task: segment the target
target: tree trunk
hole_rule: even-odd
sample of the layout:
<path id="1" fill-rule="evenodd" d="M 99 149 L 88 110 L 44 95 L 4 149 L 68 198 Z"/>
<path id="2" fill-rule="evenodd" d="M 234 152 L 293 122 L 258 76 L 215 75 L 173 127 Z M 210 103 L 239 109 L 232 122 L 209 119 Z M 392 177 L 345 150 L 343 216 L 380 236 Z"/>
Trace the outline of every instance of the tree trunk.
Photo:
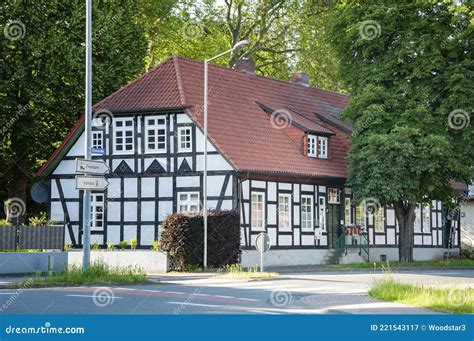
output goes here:
<path id="1" fill-rule="evenodd" d="M 24 216 L 26 213 L 26 195 L 27 191 L 28 177 L 21 165 L 20 161 L 13 163 L 11 167 L 9 172 L 10 174 L 9 178 L 10 178 L 8 194 L 10 200 L 11 199 L 16 198 L 21 200 L 22 202 L 18 203 L 18 200 L 16 200 L 16 206 L 15 210 L 20 210 L 18 218 L 20 222 L 24 221 Z"/>
<path id="2" fill-rule="evenodd" d="M 400 200 L 392 204 L 394 205 L 395 213 L 399 228 L 399 262 L 413 262 L 414 231 L 415 211 L 415 204 L 410 203 L 406 204 Z"/>

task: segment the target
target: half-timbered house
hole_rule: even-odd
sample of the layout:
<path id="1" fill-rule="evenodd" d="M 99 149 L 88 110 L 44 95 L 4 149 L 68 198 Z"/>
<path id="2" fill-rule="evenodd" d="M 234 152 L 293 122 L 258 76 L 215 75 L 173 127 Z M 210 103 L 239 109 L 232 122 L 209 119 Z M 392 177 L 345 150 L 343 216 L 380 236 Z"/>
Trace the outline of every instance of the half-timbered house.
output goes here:
<path id="1" fill-rule="evenodd" d="M 348 165 L 347 154 L 352 128 L 338 118 L 347 103 L 347 95 L 310 87 L 307 75 L 300 73 L 293 74 L 290 82 L 255 75 L 251 61 L 241 61 L 235 69 L 213 66 L 209 68 L 208 206 L 217 209 L 239 209 L 241 218 L 242 264 L 247 265 L 259 263 L 254 245 L 256 236 L 264 231 L 270 235 L 272 247 L 265 259 L 271 265 L 316 264 L 333 260 L 335 244 L 341 236 L 340 225 L 354 223 L 366 227 L 366 243 L 370 243 L 370 258 L 377 261 L 383 255 L 392 260 L 398 259 L 397 242 L 398 231 L 393 208 L 373 204 L 370 211 L 364 206 L 355 206 L 350 189 L 345 186 Z M 171 212 L 201 210 L 202 201 L 204 150 L 203 117 L 203 64 L 189 59 L 172 57 L 95 105 L 92 138 L 93 147 L 104 154 L 92 156 L 107 163 L 111 171 L 106 176 L 111 184 L 106 191 L 91 194 L 91 242 L 104 245 L 137 238 L 139 247 L 149 248 L 153 241 L 159 238 L 161 221 Z M 49 217 L 57 221 L 64 221 L 67 231 L 67 240 L 79 248 L 82 242 L 82 192 L 75 189 L 74 159 L 83 157 L 84 141 L 84 118 L 81 118 L 58 148 L 37 174 L 50 184 Z M 442 203 L 434 201 L 429 205 L 418 206 L 415 227 L 415 259 L 441 258 L 448 247 L 458 248 L 459 242 L 458 219 L 447 224 Z M 354 243 L 354 235 L 344 237 Z M 368 255 L 361 253 L 361 260 Z"/>

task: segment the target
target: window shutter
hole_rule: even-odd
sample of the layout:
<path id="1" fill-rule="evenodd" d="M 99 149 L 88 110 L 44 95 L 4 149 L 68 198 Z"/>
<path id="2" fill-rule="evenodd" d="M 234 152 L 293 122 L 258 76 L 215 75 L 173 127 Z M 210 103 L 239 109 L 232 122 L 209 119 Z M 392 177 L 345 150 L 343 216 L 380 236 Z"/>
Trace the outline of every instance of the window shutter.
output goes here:
<path id="1" fill-rule="evenodd" d="M 308 155 L 308 135 L 304 135 L 303 138 L 303 155 L 306 156 Z"/>

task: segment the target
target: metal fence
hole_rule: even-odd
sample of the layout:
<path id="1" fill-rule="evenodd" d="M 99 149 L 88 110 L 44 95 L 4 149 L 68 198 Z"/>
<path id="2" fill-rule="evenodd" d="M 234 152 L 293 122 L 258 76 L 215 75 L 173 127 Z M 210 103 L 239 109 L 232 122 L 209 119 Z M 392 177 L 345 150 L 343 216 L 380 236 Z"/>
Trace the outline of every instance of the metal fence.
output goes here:
<path id="1" fill-rule="evenodd" d="M 51 226 L 41 226 L 37 227 L 25 226 L 0 226 L 0 250 L 32 249 L 43 249 L 50 250 L 57 249 L 62 250 L 64 247 L 64 225 L 53 225 Z"/>

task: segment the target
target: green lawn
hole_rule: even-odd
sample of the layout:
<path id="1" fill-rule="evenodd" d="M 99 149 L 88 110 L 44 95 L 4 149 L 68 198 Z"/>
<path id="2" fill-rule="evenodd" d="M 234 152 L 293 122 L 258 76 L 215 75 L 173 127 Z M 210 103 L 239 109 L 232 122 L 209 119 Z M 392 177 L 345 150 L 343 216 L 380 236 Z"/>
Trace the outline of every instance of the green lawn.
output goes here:
<path id="1" fill-rule="evenodd" d="M 417 261 L 408 263 L 400 262 L 371 262 L 365 263 L 343 264 L 331 264 L 325 266 L 328 268 L 372 268 L 387 268 L 388 265 L 392 268 L 403 267 L 434 267 L 438 268 L 461 267 L 474 267 L 474 259 L 450 259 L 448 260 L 437 260 Z"/>
<path id="2" fill-rule="evenodd" d="M 474 314 L 474 306 L 473 302 L 474 296 L 474 288 L 458 288 L 454 287 L 444 288 L 437 288 L 420 285 L 414 285 L 396 282 L 392 279 L 385 279 L 376 283 L 369 292 L 369 296 L 385 301 L 391 301 L 403 304 L 430 309 L 436 311 L 459 314 Z"/>
<path id="3" fill-rule="evenodd" d="M 94 262 L 84 273 L 81 267 L 74 266 L 70 267 L 67 271 L 63 272 L 54 273 L 50 276 L 38 274 L 32 279 L 22 282 L 14 284 L 13 287 L 41 287 L 64 286 L 89 285 L 105 285 L 122 284 L 143 283 L 147 282 L 146 274 L 142 269 L 130 267 L 120 268 L 113 268 L 102 262 Z"/>

